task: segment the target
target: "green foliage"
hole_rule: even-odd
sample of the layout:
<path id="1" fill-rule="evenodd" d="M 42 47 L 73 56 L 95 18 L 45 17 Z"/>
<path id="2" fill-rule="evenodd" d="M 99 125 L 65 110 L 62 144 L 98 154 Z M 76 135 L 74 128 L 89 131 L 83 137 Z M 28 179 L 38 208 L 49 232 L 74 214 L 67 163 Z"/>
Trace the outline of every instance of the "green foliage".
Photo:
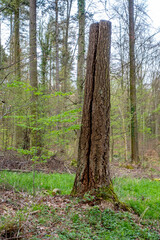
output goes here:
<path id="1" fill-rule="evenodd" d="M 31 207 L 30 211 L 36 212 L 37 214 L 38 224 L 40 224 L 44 226 L 47 226 L 51 220 L 53 224 L 54 224 L 59 221 L 59 217 L 55 214 L 55 209 L 46 205 L 42 204 L 33 204 Z M 26 207 L 26 211 L 27 213 L 27 209 Z"/>
<path id="2" fill-rule="evenodd" d="M 160 188 L 160 181 L 153 181 L 146 179 L 141 179 L 119 178 L 115 178 L 114 181 L 114 189 L 116 193 L 121 201 L 126 203 L 133 208 L 136 213 L 140 216 L 142 215 L 142 219 L 144 218 L 151 219 L 155 219 L 159 220 L 160 218 L 159 214 L 160 210 L 160 199 L 159 192 L 156 190 Z M 74 179 L 74 175 L 66 174 L 57 174 L 59 173 L 52 174 L 36 173 L 35 174 L 35 188 L 39 191 L 47 190 L 50 195 L 53 189 L 57 188 L 61 190 L 62 194 L 70 194 L 73 184 Z M 15 173 L 9 172 L 3 171 L 5 172 L 1 172 L 0 184 L 4 183 L 4 178 L 7 185 L 9 184 L 18 190 L 29 191 L 27 192 L 32 193 L 33 179 L 32 181 L 33 176 L 32 173 Z M 90 200 L 91 196 L 86 194 L 84 198 Z M 143 215 L 144 211 L 146 213 Z"/>
<path id="3" fill-rule="evenodd" d="M 61 230 L 56 231 L 60 239 L 65 239 L 63 240 L 72 239 L 111 239 L 121 239 L 125 240 L 136 239 L 142 239 L 149 240 L 153 239 L 158 240 L 159 238 L 157 233 L 146 228 L 142 229 L 139 225 L 136 224 L 132 216 L 128 213 L 120 213 L 122 212 L 117 213 L 109 209 L 102 211 L 100 209 L 97 205 L 91 208 L 84 211 L 79 210 L 79 211 L 74 212 L 69 211 L 65 220 L 66 227 Z"/>
<path id="4" fill-rule="evenodd" d="M 47 149 L 40 147 L 32 147 L 28 150 L 24 149 L 19 149 L 21 148 L 16 149 L 18 153 L 19 153 L 23 156 L 24 155 L 28 155 L 35 165 L 37 163 L 42 163 L 44 162 L 52 156 L 53 154 L 52 152 L 47 150 Z M 40 152 L 40 154 L 37 153 Z"/>
<path id="5" fill-rule="evenodd" d="M 83 198 L 85 201 L 93 201 L 95 197 L 89 193 L 86 193 Z"/>
<path id="6" fill-rule="evenodd" d="M 143 218 L 160 220 L 160 197 L 158 189 L 160 189 L 160 182 L 158 181 L 152 181 L 148 179 L 141 179 L 121 178 L 116 178 L 114 181 L 114 188 L 121 201 L 123 201 L 133 208 L 136 213 Z"/>
<path id="7" fill-rule="evenodd" d="M 20 210 L 13 219 L 8 219 L 7 215 L 0 218 L 1 228 L 3 232 L 14 227 L 14 229 L 19 229 L 20 224 L 26 221 L 25 218 L 32 213 L 32 224 L 35 229 L 37 225 L 43 229 L 49 227 L 50 230 L 50 224 L 54 225 L 57 224 L 53 234 L 52 232 L 46 232 L 45 238 L 49 237 L 49 239 L 62 239 L 66 240 L 71 239 L 108 239 L 137 240 L 135 239 L 144 240 L 159 240 L 159 236 L 156 230 L 158 231 L 159 211 L 160 206 L 159 203 L 159 195 L 157 189 L 159 189 L 159 182 L 145 179 L 116 178 L 114 181 L 114 187 L 121 200 L 126 202 L 141 216 L 135 220 L 135 216 L 127 212 L 116 212 L 110 209 L 102 210 L 99 206 L 87 207 L 86 204 L 84 209 L 78 206 L 80 199 L 75 199 L 75 202 L 67 203 L 64 213 L 62 210 L 43 203 L 36 203 L 27 206 Z M 61 189 L 62 194 L 69 194 L 72 188 L 75 175 L 65 174 L 48 174 L 36 173 L 35 178 L 36 189 L 42 192 L 37 195 L 51 194 L 53 189 L 57 188 Z M 32 192 L 32 173 L 10 173 L 5 171 L 1 173 L 0 186 L 5 181 L 13 186 L 17 190 Z M 85 197 L 86 201 L 91 201 L 93 196 L 86 194 Z M 36 235 L 29 239 L 38 239 Z"/>
<path id="8" fill-rule="evenodd" d="M 61 190 L 62 194 L 69 194 L 72 188 L 74 179 L 74 175 L 66 174 L 57 174 L 59 173 L 52 174 L 37 173 L 37 171 L 35 174 L 35 187 L 37 191 L 49 190 L 49 194 L 50 192 L 51 194 L 53 189 L 57 188 Z M 26 191 L 30 193 L 32 193 L 33 189 L 33 174 L 31 173 L 15 173 L 4 171 L 5 172 L 1 172 L 0 184 L 4 183 L 4 179 L 5 179 L 6 184 L 9 184 L 14 187 L 14 189 L 21 191 Z"/>
<path id="9" fill-rule="evenodd" d="M 23 154 L 32 156 L 32 160 L 37 162 L 39 158 L 35 156 L 37 151 L 38 153 L 40 149 L 35 150 L 31 147 L 38 147 L 30 145 L 31 143 L 32 133 L 38 133 L 40 137 L 34 142 L 42 141 L 37 145 L 42 147 L 41 152 L 44 152 L 44 149 L 47 149 L 48 153 L 54 146 L 54 152 L 59 151 L 63 146 L 63 149 L 67 149 L 70 144 L 74 141 L 75 136 L 75 132 L 80 129 L 79 119 L 79 115 L 81 111 L 81 108 L 77 108 L 73 105 L 72 107 L 67 107 L 63 108 L 64 102 L 69 102 L 68 98 L 73 96 L 73 92 L 66 92 L 64 93 L 60 91 L 48 93 L 47 90 L 44 94 L 44 88 L 35 89 L 31 87 L 28 81 L 18 81 L 14 79 L 6 84 L 6 88 L 8 93 L 12 96 L 12 92 L 17 93 L 15 98 L 7 100 L 7 106 L 11 101 L 10 109 L 9 113 L 4 116 L 5 121 L 9 123 L 13 123 L 13 127 L 11 129 L 3 127 L 2 132 L 6 138 L 6 147 L 14 147 L 18 148 L 18 152 L 25 153 Z M 37 96 L 37 102 L 35 106 L 35 114 L 31 114 L 30 109 L 33 104 L 31 100 L 33 94 Z M 19 129 L 19 145 L 17 146 L 14 140 L 16 140 L 14 134 L 15 136 L 14 126 Z M 47 155 L 41 154 L 41 159 L 46 159 L 48 154 Z M 27 145 L 27 149 L 23 146 Z M 28 143 L 25 143 L 27 138 Z"/>

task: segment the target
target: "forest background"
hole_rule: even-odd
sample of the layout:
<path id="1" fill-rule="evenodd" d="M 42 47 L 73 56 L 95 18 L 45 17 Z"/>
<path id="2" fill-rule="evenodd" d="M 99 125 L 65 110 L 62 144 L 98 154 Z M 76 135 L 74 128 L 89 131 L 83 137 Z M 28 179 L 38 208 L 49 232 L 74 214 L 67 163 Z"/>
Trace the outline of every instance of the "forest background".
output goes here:
<path id="1" fill-rule="evenodd" d="M 44 161 L 53 155 L 69 160 L 71 164 L 76 165 L 77 148 L 81 118 L 81 111 L 83 103 L 83 90 L 84 86 L 89 26 L 99 16 L 104 16 L 113 22 L 112 29 L 111 82 L 111 96 L 110 159 L 115 161 L 128 162 L 132 161 L 131 154 L 131 128 L 130 97 L 129 21 L 128 1 L 96 1 L 78 0 L 78 9 L 76 0 L 37 1 L 37 18 L 35 23 L 37 36 L 35 44 L 37 45 L 37 55 L 31 57 L 31 30 L 29 24 L 29 1 L 25 0 L 0 0 L 1 13 L 0 32 L 0 67 L 1 125 L 0 146 L 1 150 L 7 150 L 14 149 L 23 155 L 27 155 L 34 161 Z M 144 163 L 151 159 L 160 159 L 160 62 L 159 58 L 160 52 L 159 29 L 152 26 L 152 22 L 148 14 L 147 2 L 143 0 L 135 0 L 135 61 L 136 83 L 136 107 L 139 154 L 140 161 Z M 35 69 L 35 58 L 37 62 L 37 71 L 33 74 L 35 78 L 31 78 L 31 70 Z"/>

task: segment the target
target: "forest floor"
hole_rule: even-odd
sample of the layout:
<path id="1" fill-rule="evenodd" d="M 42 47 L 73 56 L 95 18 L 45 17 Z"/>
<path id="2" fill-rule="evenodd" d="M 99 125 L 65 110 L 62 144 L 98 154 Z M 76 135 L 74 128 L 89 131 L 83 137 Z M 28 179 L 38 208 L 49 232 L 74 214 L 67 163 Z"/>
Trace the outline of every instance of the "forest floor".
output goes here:
<path id="1" fill-rule="evenodd" d="M 11 191 L 0 192 L 1 200 L 3 197 L 3 202 L 1 202 L 1 215 L 3 218 L 0 222 L 0 239 L 9 240 L 9 239 L 40 240 L 80 240 L 84 239 L 87 240 L 91 239 L 102 240 L 118 239 L 125 240 L 141 240 L 139 239 L 148 240 L 160 240 L 160 223 L 156 220 L 147 220 L 140 216 L 126 212 L 120 212 L 112 209 L 110 205 L 103 204 L 96 206 L 91 206 L 87 202 L 83 202 L 78 199 L 67 196 L 50 196 L 38 195 L 34 197 L 24 192 L 18 193 Z"/>
<path id="2" fill-rule="evenodd" d="M 116 239 L 122 240 L 131 239 L 160 240 L 160 215 L 159 217 L 160 204 L 159 193 L 160 165 L 158 159 L 150 158 L 138 168 L 134 165 L 127 163 L 119 163 L 115 160 L 111 165 L 111 173 L 113 180 L 115 190 L 121 200 L 127 203 L 133 210 L 132 214 L 127 212 L 120 212 L 113 208 L 113 204 L 107 204 L 103 202 L 99 206 L 94 205 L 92 199 L 88 196 L 84 199 L 73 198 L 69 195 L 58 195 L 54 196 L 50 194 L 48 190 L 37 191 L 35 197 L 27 191 L 18 190 L 15 187 L 17 183 L 22 178 L 20 174 L 24 175 L 32 170 L 32 162 L 20 157 L 11 151 L 0 157 L 0 170 L 6 169 L 12 171 L 16 182 L 11 185 L 4 184 L 0 184 L 0 239 L 32 239 L 30 240 L 47 239 L 53 240 L 55 239 L 66 240 L 71 239 L 75 240 L 88 239 Z M 67 179 L 66 182 L 70 182 L 70 189 L 65 191 L 69 194 L 73 183 L 74 174 L 77 168 L 70 166 L 69 162 L 54 156 L 45 163 L 36 165 L 37 175 L 43 171 L 45 175 L 41 177 L 42 184 L 47 182 L 47 175 L 51 176 L 55 174 L 48 174 L 53 172 L 66 173 L 71 176 L 71 180 Z M 3 179 L 3 174 L 0 173 L 0 180 Z M 60 174 L 60 179 L 62 179 L 64 174 Z M 17 179 L 17 173 L 18 171 L 19 179 Z M 26 186 L 29 182 L 26 179 Z"/>
<path id="3" fill-rule="evenodd" d="M 153 155 L 148 156 L 145 161 L 142 162 L 141 166 L 137 166 L 133 164 L 120 161 L 114 161 L 110 163 L 110 167 L 111 173 L 112 178 L 117 177 L 124 177 L 143 178 L 147 178 L 151 179 L 156 178 L 160 178 L 160 161 L 157 156 L 155 156 L 153 151 Z M 19 155 L 14 151 L 7 151 L 0 155 L 0 171 L 3 170 L 15 171 L 20 172 L 29 172 L 33 170 L 33 162 L 27 159 L 27 157 L 22 157 Z M 36 164 L 36 172 L 53 173 L 55 172 L 60 173 L 75 173 L 76 171 L 76 167 L 72 166 L 71 167 L 70 161 L 65 161 L 62 157 L 58 157 L 55 155 L 48 159 L 47 159 L 45 163 Z"/>

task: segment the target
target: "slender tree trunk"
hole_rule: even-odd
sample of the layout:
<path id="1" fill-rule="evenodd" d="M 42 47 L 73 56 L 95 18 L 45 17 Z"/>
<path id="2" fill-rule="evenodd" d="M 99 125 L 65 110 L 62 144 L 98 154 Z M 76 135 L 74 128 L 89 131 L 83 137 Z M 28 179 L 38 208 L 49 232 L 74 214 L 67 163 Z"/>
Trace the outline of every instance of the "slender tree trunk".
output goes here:
<path id="1" fill-rule="evenodd" d="M 44 91 L 44 94 L 47 89 L 47 84 L 46 80 L 47 74 L 47 61 L 49 53 L 48 47 L 49 48 L 48 44 L 44 43 L 44 46 L 41 46 L 42 50 L 42 60 L 41 69 L 42 79 L 43 93 Z M 47 42 L 47 39 L 46 40 Z"/>
<path id="2" fill-rule="evenodd" d="M 47 85 L 46 79 L 47 75 L 47 69 L 48 57 L 50 53 L 49 44 L 49 36 L 50 34 L 48 28 L 45 30 L 45 34 L 43 34 L 43 29 L 38 31 L 42 31 L 42 35 L 40 32 L 39 40 L 42 53 L 41 64 L 41 69 L 42 81 L 43 91 L 45 92 Z"/>
<path id="3" fill-rule="evenodd" d="M 127 137 L 126 130 L 127 132 L 125 125 L 125 123 L 124 110 L 122 109 L 121 108 L 119 105 L 119 109 L 122 119 L 122 127 L 124 142 L 124 146 L 125 150 L 124 148 L 125 152 L 125 162 L 129 161 L 128 160 L 128 152 L 127 141 Z"/>
<path id="4" fill-rule="evenodd" d="M 158 78 L 157 77 L 154 81 L 154 84 L 152 84 L 153 86 L 154 102 L 154 108 L 155 112 L 154 116 L 155 120 L 155 132 L 156 142 L 158 143 L 160 140 L 160 114 L 157 110 L 158 107 L 160 103 L 160 79 Z"/>
<path id="5" fill-rule="evenodd" d="M 15 2 L 14 11 L 14 52 L 15 70 L 15 79 L 19 81 L 21 81 L 21 75 L 20 58 L 20 31 L 19 33 L 20 27 L 20 20 L 19 16 L 20 6 L 20 0 L 16 0 Z M 22 128 L 16 125 L 15 138 L 16 141 L 15 144 L 17 148 L 21 146 L 22 144 Z M 16 91 L 16 96 L 17 94 L 18 99 L 21 99 L 21 89 L 20 91 L 19 88 Z M 17 115 L 21 115 L 21 111 L 19 111 L 18 110 Z M 18 106 L 18 103 L 17 104 Z"/>
<path id="6" fill-rule="evenodd" d="M 13 18 L 11 13 L 10 20 L 10 65 L 12 63 L 13 59 Z"/>
<path id="7" fill-rule="evenodd" d="M 36 0 L 30 0 L 30 83 L 34 90 L 32 92 L 32 99 L 31 112 L 33 123 L 32 122 L 31 141 L 31 146 L 34 147 L 40 146 L 40 131 L 33 129 L 37 127 L 36 125 L 37 121 L 38 109 L 38 97 L 35 93 L 35 92 L 38 88 L 37 69 L 37 50 L 36 31 Z"/>
<path id="8" fill-rule="evenodd" d="M 138 132 L 137 121 L 136 102 L 136 84 L 135 65 L 135 49 L 134 51 L 135 45 L 135 41 L 134 22 L 134 0 L 129 0 L 129 43 L 130 49 L 129 47 L 130 65 L 130 95 L 131 113 L 131 158 L 132 162 L 139 163 L 139 158 L 138 139 Z"/>
<path id="9" fill-rule="evenodd" d="M 109 140 L 110 118 L 110 90 L 109 69 L 110 53 L 111 31 L 111 23 L 106 21 L 100 21 L 100 23 L 91 24 L 90 33 L 89 46 L 87 62 L 87 68 L 85 88 L 85 93 L 83 111 L 82 124 L 79 143 L 78 166 L 72 194 L 82 195 L 87 192 L 91 190 L 108 187 L 111 186 L 111 181 L 109 167 Z"/>
<path id="10" fill-rule="evenodd" d="M 52 83 L 52 49 L 50 46 L 49 56 L 50 54 L 49 67 L 49 90 L 51 93 Z"/>
<path id="11" fill-rule="evenodd" d="M 37 89 L 38 88 L 37 71 L 37 48 L 36 31 L 36 0 L 30 0 L 30 84 L 31 84 L 33 88 Z"/>
<path id="12" fill-rule="evenodd" d="M 114 157 L 113 158 L 114 155 L 114 135 L 113 128 L 112 125 L 110 129 L 112 140 L 110 144 L 110 158 L 113 163 Z"/>
<path id="13" fill-rule="evenodd" d="M 2 38 L 2 30 L 1 28 L 2 24 L 2 20 L 1 19 L 2 17 L 0 12 L 0 67 L 2 67 L 2 40 L 1 42 Z"/>
<path id="14" fill-rule="evenodd" d="M 42 67 L 41 65 L 42 69 L 41 71 L 42 73 L 42 80 L 43 90 L 45 90 L 46 82 L 46 71 L 47 61 L 47 57 L 45 53 L 45 50 L 42 49 Z"/>
<path id="15" fill-rule="evenodd" d="M 78 95 L 79 101 L 78 99 L 79 104 L 82 104 L 83 93 L 84 75 L 84 71 L 85 53 L 85 0 L 78 0 L 78 12 L 79 28 L 78 45 L 78 56 L 77 73 L 77 83 Z"/>
<path id="16" fill-rule="evenodd" d="M 55 6 L 56 20 L 55 26 L 56 28 L 56 90 L 59 91 L 60 89 L 59 74 L 59 26 L 58 21 L 59 15 L 58 2 L 60 1 L 56 0 L 55 2 Z"/>
<path id="17" fill-rule="evenodd" d="M 69 68 L 68 70 L 69 66 L 69 56 L 68 45 L 69 29 L 69 23 L 71 11 L 72 4 L 72 0 L 67 0 L 67 12 L 66 23 L 65 34 L 64 38 L 65 36 L 64 43 L 64 62 L 63 66 L 64 70 L 63 79 L 63 91 L 66 92 L 67 92 L 68 88 L 68 80 Z"/>
<path id="18" fill-rule="evenodd" d="M 19 14 L 20 0 L 16 0 L 15 3 L 14 20 L 14 27 L 15 31 L 14 38 L 14 48 L 15 64 L 15 74 L 17 79 L 20 80 L 21 76 L 20 61 L 20 41 L 19 24 Z"/>

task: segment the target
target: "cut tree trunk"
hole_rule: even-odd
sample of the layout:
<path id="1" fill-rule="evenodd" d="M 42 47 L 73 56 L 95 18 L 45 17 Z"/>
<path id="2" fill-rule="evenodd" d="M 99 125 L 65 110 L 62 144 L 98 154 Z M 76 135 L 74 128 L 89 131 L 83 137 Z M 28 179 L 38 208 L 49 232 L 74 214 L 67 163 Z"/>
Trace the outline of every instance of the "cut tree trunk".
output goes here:
<path id="1" fill-rule="evenodd" d="M 110 175 L 109 162 L 109 143 L 110 121 L 110 87 L 109 68 L 110 56 L 111 34 L 111 23 L 108 21 L 100 21 L 100 23 L 95 23 L 91 25 L 90 30 L 89 46 L 87 62 L 87 67 L 84 102 L 82 120 L 82 124 L 79 143 L 78 166 L 75 181 L 71 195 L 82 196 L 88 192 L 93 195 L 98 199 L 111 200 L 115 203 L 122 206 L 114 192 Z"/>

